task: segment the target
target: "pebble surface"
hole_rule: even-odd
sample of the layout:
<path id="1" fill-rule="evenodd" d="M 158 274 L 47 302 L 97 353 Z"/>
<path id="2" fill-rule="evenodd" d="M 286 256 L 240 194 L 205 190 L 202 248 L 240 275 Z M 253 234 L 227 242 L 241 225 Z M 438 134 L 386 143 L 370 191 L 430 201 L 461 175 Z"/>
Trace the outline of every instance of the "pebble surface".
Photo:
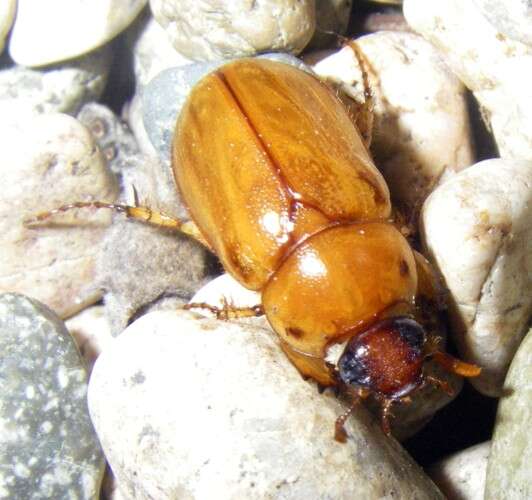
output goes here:
<path id="1" fill-rule="evenodd" d="M 422 208 L 422 233 L 426 250 L 441 273 L 449 290 L 448 301 L 454 336 L 462 356 L 482 367 L 482 373 L 469 381 L 482 393 L 495 397 L 500 395 L 506 371 L 525 333 L 532 307 L 532 161 L 493 159 L 478 163 L 459 173 L 433 191 Z"/>
<path id="2" fill-rule="evenodd" d="M 186 57 L 195 60 L 213 60 L 254 55 L 258 53 L 275 51 L 297 53 L 301 52 L 313 35 L 316 23 L 315 2 L 310 0 L 235 0 L 231 2 L 184 0 L 150 0 L 150 6 L 156 20 L 164 27 L 177 51 Z"/>
<path id="3" fill-rule="evenodd" d="M 20 65 L 9 65 L 0 67 L 0 118 L 3 122 L 10 114 L 18 116 L 24 113 L 29 115 L 59 112 L 75 115 L 84 103 L 100 99 L 107 81 L 108 73 L 111 65 L 112 53 L 110 47 L 106 47 L 84 57 L 60 64 L 39 69 L 28 68 Z"/>
<path id="4" fill-rule="evenodd" d="M 487 472 L 485 500 L 521 500 L 532 498 L 532 476 L 531 472 L 532 454 L 532 446 L 530 446 L 530 430 L 532 426 L 532 330 L 530 330 L 516 353 L 504 384 L 504 394 L 500 401 L 496 420 Z"/>
<path id="5" fill-rule="evenodd" d="M 50 310 L 36 301 L 17 294 L 2 294 L 0 298 L 0 350 L 2 357 L 0 376 L 2 387 L 0 394 L 0 498 L 19 499 L 97 499 L 104 468 L 104 459 L 91 423 L 86 406 L 87 375 L 74 342 L 60 319 Z"/>
<path id="6" fill-rule="evenodd" d="M 96 429 L 121 491 L 137 499 L 216 498 L 220 500 L 239 498 L 270 499 L 383 499 L 402 498 L 425 500 L 443 498 L 438 490 L 393 439 L 385 437 L 363 408 L 358 408 L 346 424 L 348 442 L 342 445 L 333 439 L 335 418 L 344 411 L 332 393 L 319 394 L 314 383 L 304 381 L 279 348 L 271 333 L 261 328 L 205 318 L 183 311 L 160 311 L 147 314 L 129 326 L 96 361 L 89 387 L 89 408 Z"/>
<path id="7" fill-rule="evenodd" d="M 148 0 L 92 0 L 88 2 L 84 0 L 48 0 L 44 2 L 40 0 L 18 0 L 16 17 L 9 44 L 9 54 L 15 62 L 24 66 L 37 67 L 55 63 L 85 54 L 107 42 L 117 35 L 132 22 L 146 4 Z"/>
<path id="8" fill-rule="evenodd" d="M 109 170 L 89 131 L 74 118 L 63 114 L 47 114 L 1 130 L 5 141 L 0 169 L 4 184 L 3 194 L 0 200 L 0 243 L 3 253 L 0 262 L 0 290 L 27 294 L 45 303 L 64 318 L 99 299 L 101 292 L 95 282 L 95 266 L 104 233 L 111 220 L 110 214 L 103 211 L 81 214 L 72 212 L 54 217 L 53 223 L 35 228 L 24 226 L 24 220 L 44 211 L 72 202 L 92 200 L 114 201 L 117 195 L 116 179 Z"/>

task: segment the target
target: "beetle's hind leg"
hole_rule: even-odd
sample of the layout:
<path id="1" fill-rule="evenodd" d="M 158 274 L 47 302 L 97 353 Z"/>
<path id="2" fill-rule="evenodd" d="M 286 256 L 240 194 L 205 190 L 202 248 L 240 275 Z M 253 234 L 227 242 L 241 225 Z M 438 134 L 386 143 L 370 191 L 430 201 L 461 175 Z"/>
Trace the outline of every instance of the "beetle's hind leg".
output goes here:
<path id="1" fill-rule="evenodd" d="M 245 318 L 254 317 L 258 317 L 264 315 L 264 309 L 261 304 L 253 306 L 243 307 L 238 307 L 231 303 L 224 296 L 222 308 L 204 302 L 190 303 L 183 306 L 183 308 L 188 310 L 193 309 L 204 309 L 209 311 L 215 315 L 217 319 L 226 320 Z"/>
<path id="2" fill-rule="evenodd" d="M 187 235 L 200 243 L 209 249 L 211 248 L 197 227 L 192 221 L 185 221 L 168 215 L 162 212 L 155 211 L 146 206 L 135 206 L 97 201 L 92 201 L 88 202 L 78 202 L 61 206 L 48 211 L 41 212 L 23 221 L 26 227 L 36 227 L 40 225 L 58 214 L 77 209 L 87 208 L 98 209 L 106 209 L 125 214 L 126 217 L 134 220 L 138 220 L 154 226 L 175 230 Z"/>

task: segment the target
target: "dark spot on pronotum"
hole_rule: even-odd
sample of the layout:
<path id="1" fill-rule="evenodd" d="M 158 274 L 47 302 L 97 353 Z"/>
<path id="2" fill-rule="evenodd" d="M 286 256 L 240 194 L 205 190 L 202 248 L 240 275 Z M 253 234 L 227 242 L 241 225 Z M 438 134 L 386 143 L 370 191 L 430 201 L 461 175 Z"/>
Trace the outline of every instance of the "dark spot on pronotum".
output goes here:
<path id="1" fill-rule="evenodd" d="M 287 335 L 295 338 L 298 339 L 302 338 L 304 335 L 304 331 L 298 328 L 294 327 L 287 327 L 286 330 Z"/>
<path id="2" fill-rule="evenodd" d="M 399 269 L 400 275 L 404 277 L 408 276 L 410 271 L 407 262 L 403 259 L 402 259 L 399 264 Z"/>

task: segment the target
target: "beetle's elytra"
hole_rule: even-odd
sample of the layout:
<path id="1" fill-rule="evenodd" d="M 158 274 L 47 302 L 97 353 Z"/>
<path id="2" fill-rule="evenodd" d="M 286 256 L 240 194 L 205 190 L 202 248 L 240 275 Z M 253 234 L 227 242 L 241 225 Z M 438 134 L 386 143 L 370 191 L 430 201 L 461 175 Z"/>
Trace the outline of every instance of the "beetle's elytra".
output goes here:
<path id="1" fill-rule="evenodd" d="M 157 225 L 177 228 L 202 242 L 217 254 L 227 272 L 247 288 L 261 292 L 263 304 L 248 309 L 212 310 L 230 315 L 253 315 L 264 313 L 280 339 L 283 350 L 301 374 L 327 386 L 339 386 L 362 398 L 372 392 L 383 404 L 382 428 L 389 433 L 388 414 L 391 403 L 403 399 L 429 381 L 446 388 L 445 383 L 423 374 L 423 362 L 430 356 L 450 371 L 465 376 L 477 376 L 480 369 L 441 352 L 421 325 L 417 297 L 430 294 L 430 277 L 422 260 L 392 222 L 388 186 L 375 166 L 353 120 L 335 93 L 314 76 L 288 65 L 263 59 L 243 59 L 226 64 L 201 80 L 191 92 L 177 121 L 172 150 L 172 165 L 176 182 L 194 223 L 184 223 L 146 208 L 96 202 L 77 203 L 39 214 L 32 222 L 41 221 L 60 211 L 85 206 L 114 209 Z M 329 346 L 347 342 L 336 366 L 326 361 Z M 344 414 L 337 422 L 337 439 L 343 439 Z"/>

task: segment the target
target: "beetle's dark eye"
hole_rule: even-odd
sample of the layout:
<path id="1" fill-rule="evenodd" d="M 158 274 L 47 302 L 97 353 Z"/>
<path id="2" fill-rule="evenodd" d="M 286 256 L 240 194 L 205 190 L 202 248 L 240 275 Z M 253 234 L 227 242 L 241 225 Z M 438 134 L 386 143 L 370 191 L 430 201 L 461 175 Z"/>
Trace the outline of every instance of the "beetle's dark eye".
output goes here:
<path id="1" fill-rule="evenodd" d="M 352 384 L 364 387 L 392 398 L 398 398 L 407 394 L 419 386 L 422 380 L 423 348 L 426 336 L 422 327 L 412 319 L 405 317 L 398 317 L 381 321 L 366 331 L 352 338 L 347 345 L 338 363 L 340 378 L 347 384 Z"/>

